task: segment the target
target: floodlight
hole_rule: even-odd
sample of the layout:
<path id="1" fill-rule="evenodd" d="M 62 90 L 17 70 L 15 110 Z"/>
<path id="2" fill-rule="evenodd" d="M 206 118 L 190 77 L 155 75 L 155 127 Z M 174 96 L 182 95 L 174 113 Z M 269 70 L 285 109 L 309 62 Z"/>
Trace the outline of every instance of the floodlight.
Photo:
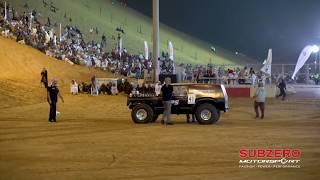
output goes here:
<path id="1" fill-rule="evenodd" d="M 318 53 L 320 49 L 319 48 L 317 45 L 313 45 L 313 53 Z"/>

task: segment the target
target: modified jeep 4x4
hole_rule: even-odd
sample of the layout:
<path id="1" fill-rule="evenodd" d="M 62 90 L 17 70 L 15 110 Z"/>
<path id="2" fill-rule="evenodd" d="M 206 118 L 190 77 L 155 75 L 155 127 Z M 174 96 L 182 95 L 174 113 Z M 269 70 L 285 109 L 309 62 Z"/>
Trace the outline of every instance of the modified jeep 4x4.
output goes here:
<path id="1" fill-rule="evenodd" d="M 176 84 L 172 84 L 173 87 L 172 114 L 195 114 L 196 119 L 199 124 L 214 124 L 219 120 L 220 116 L 220 111 L 226 112 L 228 109 L 228 98 L 225 87 L 223 85 L 203 84 L 178 83 Z M 163 113 L 164 109 L 161 96 L 156 96 L 148 94 L 140 94 L 134 92 L 129 95 L 127 102 L 128 107 L 133 110 L 131 111 L 132 120 L 136 123 L 144 123 L 155 122 L 159 115 Z"/>

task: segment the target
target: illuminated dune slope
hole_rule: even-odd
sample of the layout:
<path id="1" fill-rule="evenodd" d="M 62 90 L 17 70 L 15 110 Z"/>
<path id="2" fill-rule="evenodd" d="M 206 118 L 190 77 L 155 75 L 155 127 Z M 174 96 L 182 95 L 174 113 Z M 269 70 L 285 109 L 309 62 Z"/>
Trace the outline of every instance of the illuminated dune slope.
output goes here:
<path id="1" fill-rule="evenodd" d="M 0 103 L 0 108 L 3 107 L 17 106 L 27 104 L 31 104 L 44 101 L 45 99 L 45 90 L 40 85 L 40 73 L 43 67 L 46 67 L 48 71 L 49 79 L 56 78 L 59 80 L 59 84 L 65 93 L 67 91 L 71 80 L 74 79 L 79 82 L 83 81 L 88 82 L 93 74 L 95 74 L 100 77 L 111 77 L 111 74 L 105 72 L 76 65 L 71 65 L 65 62 L 48 57 L 41 52 L 31 47 L 19 44 L 12 40 L 0 37 L 0 102 L 6 102 L 4 103 Z"/>

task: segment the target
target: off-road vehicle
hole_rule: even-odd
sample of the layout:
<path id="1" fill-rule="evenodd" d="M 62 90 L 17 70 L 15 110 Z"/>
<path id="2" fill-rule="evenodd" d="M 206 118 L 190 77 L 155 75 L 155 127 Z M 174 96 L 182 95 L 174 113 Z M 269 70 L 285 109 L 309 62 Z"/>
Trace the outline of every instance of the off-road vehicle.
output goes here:
<path id="1" fill-rule="evenodd" d="M 173 88 L 172 110 L 172 114 L 195 114 L 196 119 L 199 124 L 214 124 L 219 120 L 220 116 L 220 111 L 226 112 L 228 109 L 228 98 L 225 87 L 223 85 L 203 84 L 178 83 L 176 84 L 172 84 Z M 127 105 L 132 111 L 131 113 L 132 119 L 135 123 L 144 123 L 155 122 L 160 114 L 163 114 L 164 108 L 161 96 L 157 96 L 150 94 L 142 94 L 137 92 L 133 92 L 128 96 Z"/>

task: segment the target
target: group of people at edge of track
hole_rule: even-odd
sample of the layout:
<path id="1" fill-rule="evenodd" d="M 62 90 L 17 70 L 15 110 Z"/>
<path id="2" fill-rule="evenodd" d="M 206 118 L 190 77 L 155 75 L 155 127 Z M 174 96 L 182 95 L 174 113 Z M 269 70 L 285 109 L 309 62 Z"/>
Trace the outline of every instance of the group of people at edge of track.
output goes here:
<path id="1" fill-rule="evenodd" d="M 52 80 L 50 84 L 48 84 L 48 73 L 46 69 L 47 68 L 43 68 L 41 72 L 41 84 L 43 84 L 47 91 L 47 100 L 50 106 L 49 116 L 48 121 L 51 122 L 56 122 L 57 111 L 57 107 L 58 97 L 60 98 L 63 103 L 64 103 L 64 100 L 58 88 L 58 81 L 55 79 Z"/>
<path id="2" fill-rule="evenodd" d="M 44 67 L 41 73 L 41 82 L 47 90 L 47 100 L 50 106 L 49 118 L 49 122 L 56 122 L 56 111 L 58 99 L 58 96 L 64 104 L 64 100 L 57 86 L 57 80 L 53 79 L 50 85 L 48 85 L 48 72 Z M 161 88 L 161 94 L 163 102 L 164 108 L 163 116 L 162 117 L 161 124 L 172 125 L 174 124 L 171 118 L 171 106 L 172 106 L 171 102 L 173 95 L 173 87 L 171 84 L 171 79 L 166 77 L 165 83 Z M 255 114 L 256 114 L 255 118 L 259 118 L 264 119 L 265 111 L 266 91 L 264 87 L 264 83 L 261 81 L 258 82 L 258 87 L 256 90 L 254 97 L 255 98 L 254 105 Z M 282 100 L 285 100 L 286 94 L 285 89 L 286 91 L 286 85 L 283 79 L 279 84 L 280 93 L 277 98 L 282 96 Z M 194 123 L 196 120 L 194 114 L 192 114 L 192 119 L 190 122 L 190 114 L 187 114 L 187 123 Z"/>
<path id="3" fill-rule="evenodd" d="M 161 92 L 164 108 L 163 116 L 161 122 L 162 124 L 173 125 L 173 122 L 170 117 L 171 115 L 171 106 L 172 106 L 171 102 L 173 94 L 173 88 L 171 85 L 171 81 L 170 77 L 165 79 L 165 84 L 161 87 Z M 254 102 L 254 110 L 256 115 L 255 118 L 259 118 L 264 119 L 265 113 L 266 92 L 265 88 L 264 87 L 264 83 L 261 81 L 258 82 L 258 87 L 253 98 L 255 99 Z M 278 86 L 280 90 L 280 94 L 277 97 L 277 98 L 282 96 L 282 100 L 285 100 L 286 94 L 285 89 L 286 91 L 286 85 L 284 80 L 282 80 L 279 84 Z M 196 119 L 195 118 L 194 114 L 192 114 L 192 119 L 191 123 L 194 123 Z M 190 114 L 187 114 L 187 122 L 190 123 Z"/>

